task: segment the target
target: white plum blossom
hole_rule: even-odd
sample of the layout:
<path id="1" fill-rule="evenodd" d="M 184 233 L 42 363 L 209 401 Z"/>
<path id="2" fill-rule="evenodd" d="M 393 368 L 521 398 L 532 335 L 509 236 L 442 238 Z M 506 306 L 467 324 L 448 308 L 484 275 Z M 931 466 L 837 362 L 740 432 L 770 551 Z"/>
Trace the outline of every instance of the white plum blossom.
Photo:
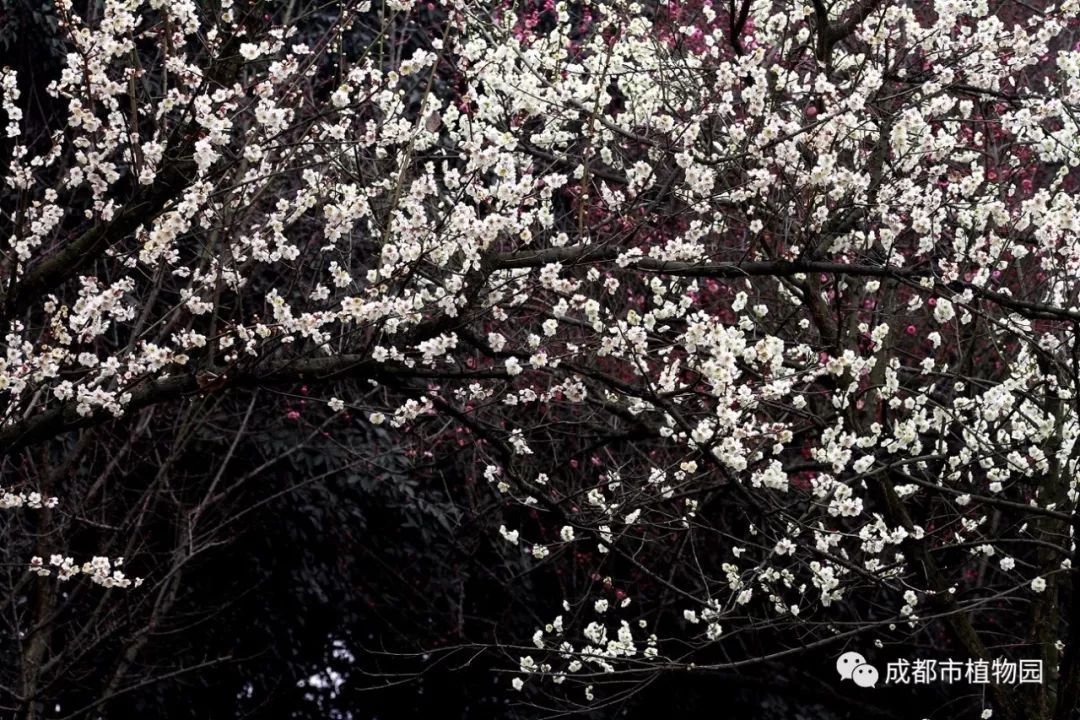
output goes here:
<path id="1" fill-rule="evenodd" d="M 500 525 L 499 530 L 500 535 L 509 543 L 517 546 L 519 538 L 519 531 L 515 530 L 508 530 L 505 525 Z"/>
<path id="2" fill-rule="evenodd" d="M 946 323 L 952 320 L 955 316 L 955 311 L 951 301 L 944 298 L 937 298 L 934 310 L 934 317 L 937 322 L 942 323 Z"/>

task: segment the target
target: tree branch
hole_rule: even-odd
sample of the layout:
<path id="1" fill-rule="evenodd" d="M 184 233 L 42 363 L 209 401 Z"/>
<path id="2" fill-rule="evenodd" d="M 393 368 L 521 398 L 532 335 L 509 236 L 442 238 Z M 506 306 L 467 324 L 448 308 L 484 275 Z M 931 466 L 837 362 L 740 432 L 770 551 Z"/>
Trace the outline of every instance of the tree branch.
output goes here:
<path id="1" fill-rule="evenodd" d="M 141 380 L 130 389 L 131 398 L 124 408 L 126 416 L 141 409 L 207 391 L 206 376 L 213 376 L 212 392 L 236 389 L 289 384 L 302 381 L 325 382 L 341 379 L 440 378 L 487 379 L 508 377 L 504 371 L 443 371 L 433 368 L 396 366 L 378 362 L 365 355 L 341 355 L 282 361 L 260 368 L 241 370 L 222 367 L 204 367 L 179 375 Z M 79 415 L 74 402 L 67 403 L 19 422 L 0 428 L 0 458 L 9 455 L 33 444 L 72 430 L 100 425 L 118 418 L 103 410 L 96 410 L 88 415 Z"/>

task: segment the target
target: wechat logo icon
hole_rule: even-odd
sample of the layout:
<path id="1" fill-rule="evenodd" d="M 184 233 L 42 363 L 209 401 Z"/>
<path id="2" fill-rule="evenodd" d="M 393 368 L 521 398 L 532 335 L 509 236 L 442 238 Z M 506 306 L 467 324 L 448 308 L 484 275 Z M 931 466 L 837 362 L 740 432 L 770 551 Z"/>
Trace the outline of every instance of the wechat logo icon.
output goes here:
<path id="1" fill-rule="evenodd" d="M 865 688 L 876 687 L 879 677 L 878 670 L 867 662 L 866 658 L 858 652 L 850 651 L 841 655 L 836 662 L 836 668 L 841 680 L 851 680 L 855 685 Z"/>

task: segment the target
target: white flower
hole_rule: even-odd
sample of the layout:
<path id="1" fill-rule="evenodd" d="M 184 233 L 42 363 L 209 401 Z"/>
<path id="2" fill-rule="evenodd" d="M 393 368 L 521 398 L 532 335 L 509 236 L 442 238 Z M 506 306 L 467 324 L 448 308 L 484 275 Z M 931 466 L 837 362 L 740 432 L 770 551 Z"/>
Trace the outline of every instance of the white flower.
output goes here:
<path id="1" fill-rule="evenodd" d="M 331 102 L 335 107 L 340 108 L 349 104 L 349 92 L 347 87 L 343 86 L 337 89 L 331 96 Z"/>
<path id="2" fill-rule="evenodd" d="M 570 542 L 574 540 L 574 529 L 570 526 L 563 526 L 560 531 L 560 535 L 561 539 L 565 542 Z"/>
<path id="3" fill-rule="evenodd" d="M 344 401 L 340 399 L 335 397 L 336 398 L 331 398 L 328 402 L 329 408 L 335 412 L 340 412 L 344 409 L 345 405 Z"/>
<path id="4" fill-rule="evenodd" d="M 515 677 L 511 682 L 513 688 L 517 691 L 521 691 L 524 685 L 523 679 Z"/>
<path id="5" fill-rule="evenodd" d="M 522 368 L 517 358 L 512 357 L 505 360 L 506 371 L 509 376 L 514 376 L 518 375 L 522 372 Z"/>
<path id="6" fill-rule="evenodd" d="M 252 61 L 258 58 L 261 54 L 261 50 L 258 44 L 252 43 L 242 43 L 239 49 L 240 54 L 246 61 Z"/>
<path id="7" fill-rule="evenodd" d="M 519 536 L 519 531 L 515 530 L 510 530 L 508 531 L 505 525 L 500 525 L 499 530 L 500 535 L 511 544 L 516 545 L 518 544 Z"/>
<path id="8" fill-rule="evenodd" d="M 937 298 L 934 310 L 934 318 L 940 323 L 947 323 L 955 317 L 955 310 L 953 304 L 948 300 L 944 298 Z"/>
<path id="9" fill-rule="evenodd" d="M 1031 581 L 1031 588 L 1034 592 L 1038 593 L 1042 593 L 1046 588 L 1046 580 L 1041 577 L 1037 577 Z"/>
<path id="10" fill-rule="evenodd" d="M 516 429 L 511 432 L 509 440 L 516 454 L 529 455 L 533 453 L 526 442 L 520 429 Z"/>
<path id="11" fill-rule="evenodd" d="M 369 422 L 374 425 L 381 425 L 385 420 L 385 415 L 380 412 L 374 412 L 369 415 Z"/>
<path id="12" fill-rule="evenodd" d="M 1000 559 L 1000 566 L 1002 570 L 1006 571 L 1010 571 L 1014 569 L 1015 565 L 1015 559 L 1011 557 L 1007 556 Z"/>
<path id="13" fill-rule="evenodd" d="M 609 604 L 606 599 L 600 599 L 594 602 L 594 610 L 598 613 L 603 613 L 607 611 Z"/>
<path id="14" fill-rule="evenodd" d="M 857 473 L 861 474 L 866 472 L 874 464 L 875 458 L 871 455 L 860 457 L 853 465 L 853 470 Z"/>
<path id="15" fill-rule="evenodd" d="M 532 555 L 537 559 L 542 559 L 548 556 L 550 552 L 546 546 L 540 545 L 533 545 L 531 551 Z"/>
<path id="16" fill-rule="evenodd" d="M 591 642 L 597 645 L 600 645 L 604 643 L 606 638 L 606 626 L 596 622 L 591 622 L 585 629 L 583 633 Z"/>

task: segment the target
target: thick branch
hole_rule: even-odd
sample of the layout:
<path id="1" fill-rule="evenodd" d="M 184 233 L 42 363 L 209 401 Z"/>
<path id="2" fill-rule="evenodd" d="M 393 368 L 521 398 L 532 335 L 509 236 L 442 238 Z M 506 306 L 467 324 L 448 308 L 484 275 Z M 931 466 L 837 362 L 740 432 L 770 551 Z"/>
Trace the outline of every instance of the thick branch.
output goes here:
<path id="1" fill-rule="evenodd" d="M 930 268 L 915 265 L 904 267 L 807 260 L 785 261 L 753 261 L 730 263 L 663 261 L 645 257 L 631 259 L 629 267 L 639 270 L 689 277 L 711 277 L 715 278 L 763 276 L 784 277 L 801 274 L 818 273 L 870 277 L 901 278 L 909 279 L 934 276 Z M 540 267 L 550 263 L 577 264 L 615 260 L 626 251 L 617 247 L 576 245 L 572 246 L 499 254 L 490 259 L 487 265 L 489 269 L 514 269 Z M 957 281 L 947 284 L 952 291 L 959 292 L 970 289 L 980 298 L 1010 309 L 1026 317 L 1044 319 L 1080 321 L 1080 311 L 1018 299 L 1006 294 L 969 283 Z"/>
<path id="2" fill-rule="evenodd" d="M 807 273 L 845 274 L 855 276 L 888 277 L 923 277 L 931 274 L 926 268 L 855 264 L 806 260 L 790 261 L 753 261 L 730 263 L 663 261 L 648 257 L 632 258 L 629 266 L 638 270 L 684 276 L 699 277 L 785 276 Z M 606 246 L 575 246 L 500 254 L 493 257 L 489 262 L 490 269 L 516 269 L 543 266 L 550 263 L 574 264 L 615 260 L 626 251 L 622 248 Z"/>
<path id="3" fill-rule="evenodd" d="M 178 198 L 194 177 L 197 167 L 192 155 L 193 141 L 201 128 L 193 121 L 176 133 L 166 153 L 166 161 L 152 185 L 127 202 L 111 221 L 98 223 L 68 243 L 57 253 L 29 270 L 7 296 L 0 295 L 0 305 L 4 310 L 4 318 L 10 318 L 27 309 L 43 295 L 75 277 L 76 273 L 97 259 L 110 247 L 118 243 L 158 216 L 170 202 Z M 240 40 L 231 37 L 223 46 L 218 60 L 211 64 L 204 76 L 204 82 L 211 87 L 218 87 L 233 83 L 240 71 L 243 62 L 236 53 Z"/>
<path id="4" fill-rule="evenodd" d="M 134 233 L 138 227 L 156 218 L 170 201 L 176 198 L 189 182 L 189 177 L 195 169 L 194 160 L 178 160 L 164 168 L 153 185 L 125 206 L 112 221 L 97 224 L 64 246 L 59 252 L 31 269 L 18 283 L 9 297 L 2 299 L 8 317 L 19 314 L 48 292 L 74 277 L 77 272 L 98 258 L 108 248 Z"/>
<path id="5" fill-rule="evenodd" d="M 847 19 L 838 25 L 831 27 L 829 33 L 829 39 L 830 45 L 834 43 L 842 40 L 855 31 L 860 24 L 880 5 L 881 0 L 864 0 L 848 17 Z"/>
<path id="6" fill-rule="evenodd" d="M 391 378 L 422 378 L 426 377 L 485 378 L 506 377 L 505 373 L 489 371 L 460 372 L 419 367 L 411 368 L 384 364 L 361 355 L 341 355 L 283 361 L 246 370 L 216 367 L 163 378 L 143 380 L 130 389 L 131 398 L 125 407 L 125 416 L 138 410 L 202 392 L 216 392 L 261 386 L 286 385 L 298 382 L 324 382 L 348 378 L 383 380 Z M 79 415 L 73 401 L 0 429 L 0 458 L 34 444 L 76 429 L 100 425 L 115 419 L 109 412 L 97 410 L 89 415 Z"/>

